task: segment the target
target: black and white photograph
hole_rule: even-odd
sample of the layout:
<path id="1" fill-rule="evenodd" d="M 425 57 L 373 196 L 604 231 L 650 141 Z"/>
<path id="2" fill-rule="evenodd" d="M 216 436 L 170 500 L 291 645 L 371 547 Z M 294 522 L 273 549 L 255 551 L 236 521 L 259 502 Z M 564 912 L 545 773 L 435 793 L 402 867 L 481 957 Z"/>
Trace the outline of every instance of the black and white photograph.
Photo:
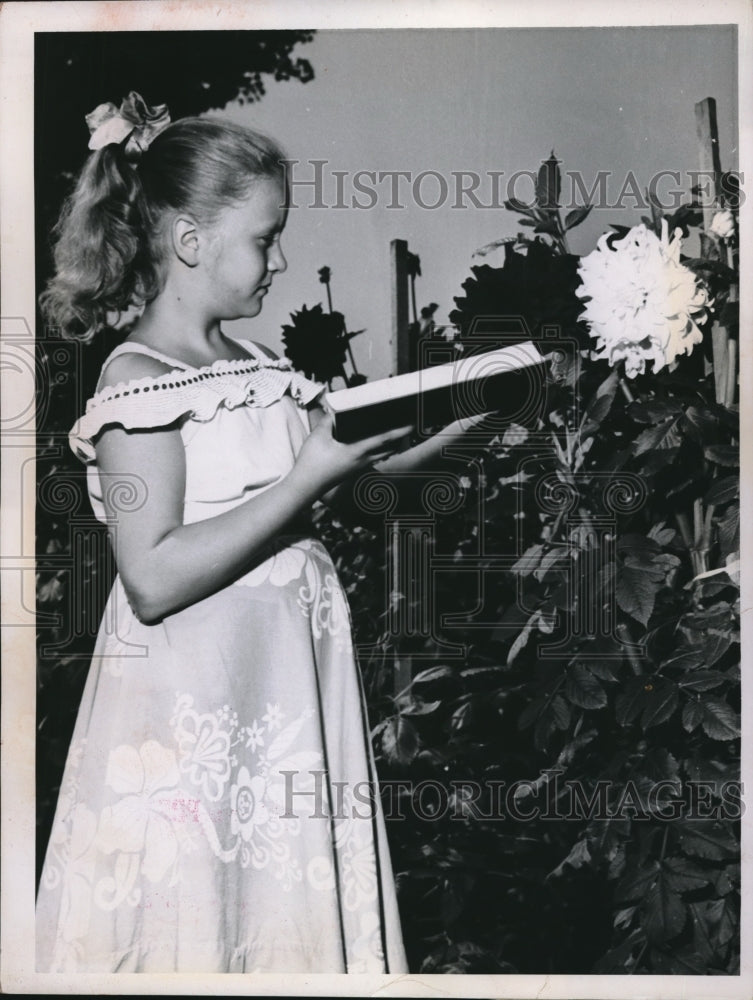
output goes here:
<path id="1" fill-rule="evenodd" d="M 2 445 L 2 989 L 4 993 L 717 998 L 744 999 L 753 993 L 750 888 L 750 741 L 749 522 L 751 295 L 740 277 L 751 243 L 753 11 L 745 2 L 632 4 L 408 2 L 404 4 L 76 1 L 3 4 L 0 13 L 0 168 Z"/>

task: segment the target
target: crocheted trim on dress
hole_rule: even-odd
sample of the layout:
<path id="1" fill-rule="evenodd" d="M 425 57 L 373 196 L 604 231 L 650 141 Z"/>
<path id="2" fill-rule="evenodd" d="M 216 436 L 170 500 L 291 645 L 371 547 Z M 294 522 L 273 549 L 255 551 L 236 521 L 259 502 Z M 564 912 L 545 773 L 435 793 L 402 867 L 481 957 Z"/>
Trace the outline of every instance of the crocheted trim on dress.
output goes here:
<path id="1" fill-rule="evenodd" d="M 202 422 L 210 421 L 220 406 L 230 409 L 245 405 L 267 407 L 289 393 L 299 406 L 307 406 L 323 392 L 325 387 L 294 371 L 287 360 L 238 359 L 234 360 L 219 360 L 203 368 L 175 369 L 160 376 L 148 376 L 116 384 L 100 391 L 87 402 L 85 414 L 76 422 L 69 435 L 70 444 L 75 453 L 86 462 L 95 458 L 93 440 L 107 424 L 118 424 L 128 429 L 166 426 L 183 417 Z"/>

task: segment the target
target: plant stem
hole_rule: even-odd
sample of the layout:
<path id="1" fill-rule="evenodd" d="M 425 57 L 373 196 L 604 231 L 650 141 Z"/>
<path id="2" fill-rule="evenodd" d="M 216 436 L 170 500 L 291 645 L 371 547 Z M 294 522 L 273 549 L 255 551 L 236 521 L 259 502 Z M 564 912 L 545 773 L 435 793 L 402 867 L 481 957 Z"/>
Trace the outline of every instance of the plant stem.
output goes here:
<path id="1" fill-rule="evenodd" d="M 693 504 L 693 514 L 694 522 L 693 541 L 696 548 L 701 544 L 703 527 L 703 515 L 702 500 L 696 497 Z"/>
<path id="2" fill-rule="evenodd" d="M 639 967 L 644 954 L 648 946 L 648 941 L 646 940 L 643 945 L 635 961 L 634 967 L 630 971 L 628 974 L 630 975 L 634 974 Z"/>
<path id="3" fill-rule="evenodd" d="M 731 338 L 728 342 L 727 366 L 725 378 L 725 386 L 724 403 L 725 407 L 731 407 L 734 403 L 736 380 L 737 352 L 737 342 Z"/>
<path id="4" fill-rule="evenodd" d="M 729 336 L 726 328 L 715 322 L 712 328 L 712 345 L 715 395 L 717 403 L 724 404 L 728 364 L 727 360 Z"/>
<path id="5" fill-rule="evenodd" d="M 714 505 L 710 504 L 706 511 L 703 527 L 701 544 L 703 549 L 706 550 L 710 548 L 711 542 L 712 519 L 715 509 Z"/>
<path id="6" fill-rule="evenodd" d="M 559 234 L 558 238 L 560 243 L 563 254 L 570 254 L 569 244 L 567 238 L 566 231 L 563 225 L 559 208 L 556 208 L 556 218 L 557 226 L 559 230 Z"/>
<path id="7" fill-rule="evenodd" d="M 628 626 L 623 622 L 617 626 L 616 630 L 618 634 L 625 654 L 635 675 L 641 675 L 643 672 L 640 660 L 636 654 Z"/>
<path id="8" fill-rule="evenodd" d="M 693 546 L 693 541 L 690 529 L 689 519 L 685 513 L 676 513 L 675 517 L 680 533 L 687 548 L 691 550 Z"/>
<path id="9" fill-rule="evenodd" d="M 624 397 L 629 405 L 635 402 L 635 398 L 632 392 L 627 384 L 624 379 L 625 378 L 619 377 L 619 385 Z"/>
<path id="10" fill-rule="evenodd" d="M 669 827 L 665 826 L 662 844 L 659 861 L 663 861 L 665 855 L 668 836 L 669 831 Z"/>

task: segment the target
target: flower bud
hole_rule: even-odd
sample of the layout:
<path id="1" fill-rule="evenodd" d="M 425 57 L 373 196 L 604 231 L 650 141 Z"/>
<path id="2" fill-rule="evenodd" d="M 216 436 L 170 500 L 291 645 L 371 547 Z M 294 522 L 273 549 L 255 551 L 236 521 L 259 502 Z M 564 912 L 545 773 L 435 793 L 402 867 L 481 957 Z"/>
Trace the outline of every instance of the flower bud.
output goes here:
<path id="1" fill-rule="evenodd" d="M 715 213 L 709 228 L 711 233 L 722 239 L 728 239 L 734 235 L 735 227 L 734 218 L 729 208 Z"/>

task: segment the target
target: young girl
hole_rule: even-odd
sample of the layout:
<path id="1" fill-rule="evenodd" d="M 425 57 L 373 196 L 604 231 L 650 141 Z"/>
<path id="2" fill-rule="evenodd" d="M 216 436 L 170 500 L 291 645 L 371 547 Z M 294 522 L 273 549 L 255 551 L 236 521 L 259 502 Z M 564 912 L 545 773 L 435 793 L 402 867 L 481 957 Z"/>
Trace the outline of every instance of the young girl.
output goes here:
<path id="1" fill-rule="evenodd" d="M 88 117 L 91 153 L 58 225 L 55 275 L 43 297 L 44 312 L 69 335 L 87 341 L 118 311 L 143 305 L 138 324 L 104 364 L 95 395 L 71 433 L 72 448 L 87 465 L 90 496 L 96 516 L 108 525 L 119 571 L 105 612 L 71 744 L 40 887 L 37 912 L 39 970 L 74 972 L 403 972 L 406 968 L 382 815 L 364 791 L 376 781 L 346 602 L 328 553 L 312 536 L 307 515 L 314 501 L 396 450 L 407 428 L 345 446 L 333 439 L 331 421 L 317 403 L 322 389 L 260 346 L 224 335 L 220 321 L 258 315 L 271 282 L 287 268 L 279 240 L 286 220 L 283 154 L 268 138 L 222 120 L 186 118 L 170 125 L 165 108 L 151 109 L 132 93 L 119 110 L 104 104 Z M 393 458 L 401 469 L 440 452 L 435 439 Z"/>

